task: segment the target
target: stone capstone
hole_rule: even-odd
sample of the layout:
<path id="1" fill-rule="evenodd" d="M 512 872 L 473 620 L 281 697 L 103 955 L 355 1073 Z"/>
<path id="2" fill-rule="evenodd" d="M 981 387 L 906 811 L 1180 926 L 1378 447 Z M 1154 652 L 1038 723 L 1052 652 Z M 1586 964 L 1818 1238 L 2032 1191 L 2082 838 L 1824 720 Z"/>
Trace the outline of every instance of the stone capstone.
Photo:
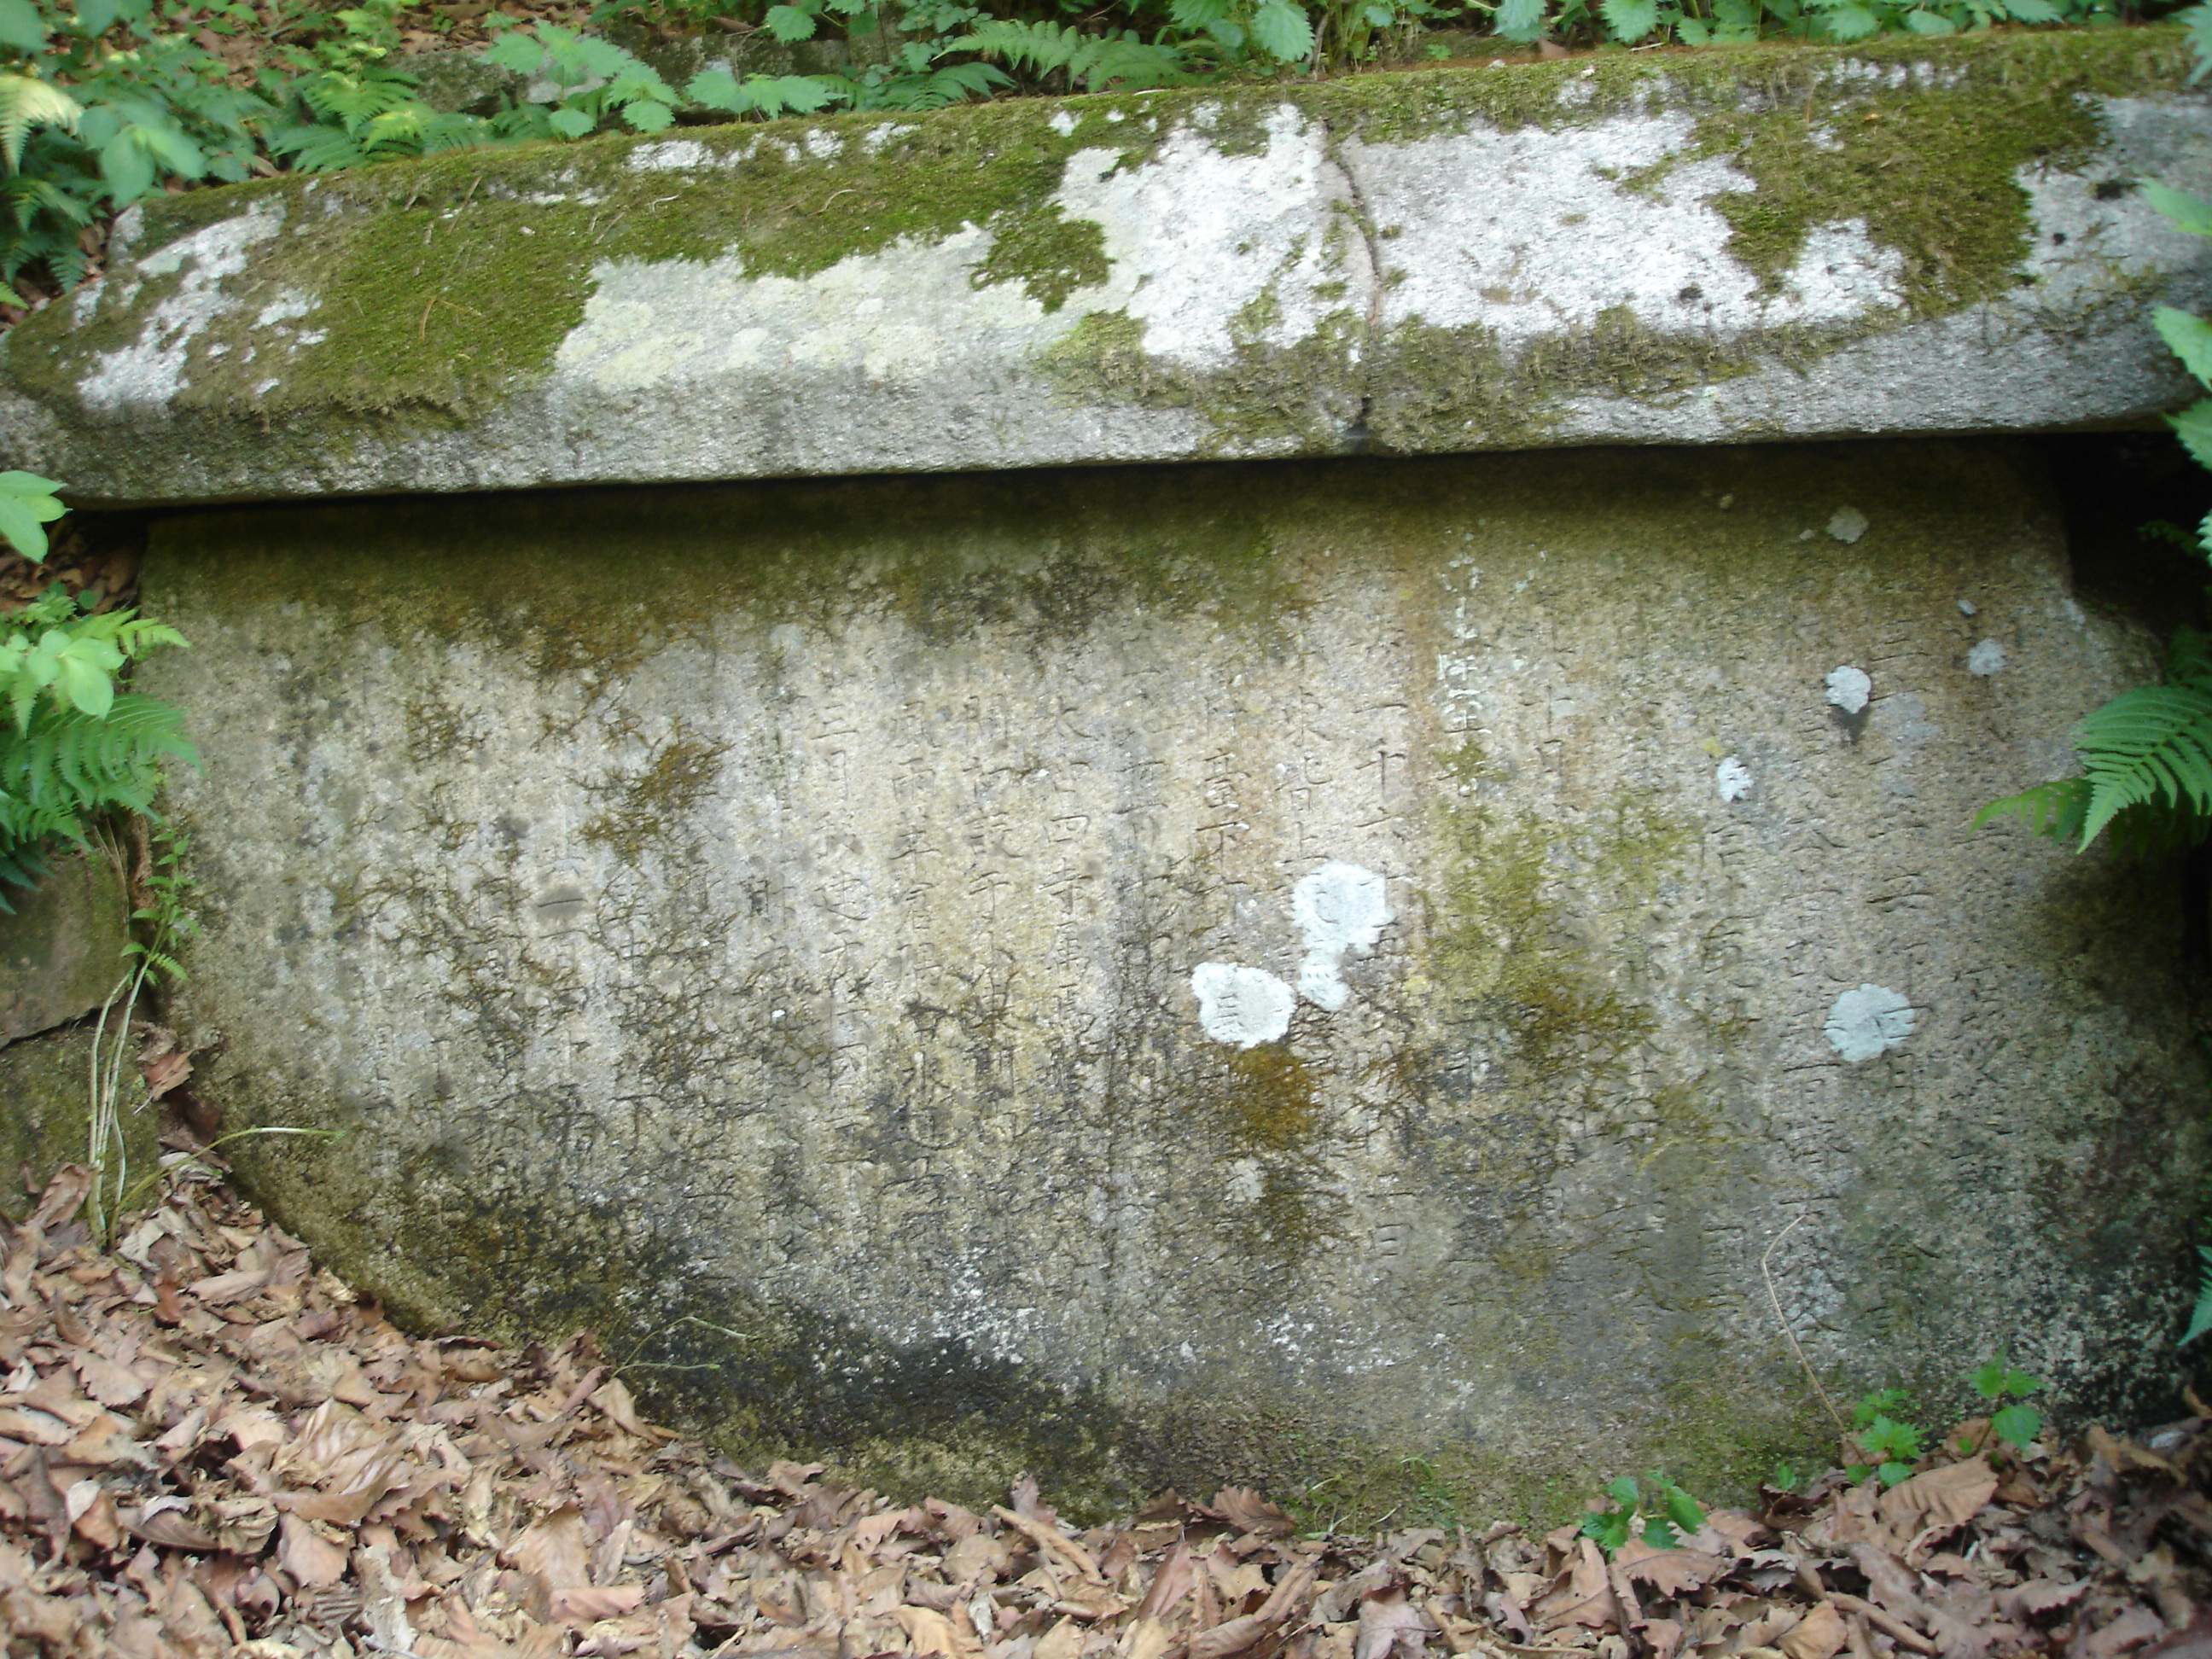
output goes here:
<path id="1" fill-rule="evenodd" d="M 2145 322 L 2152 302 L 2207 298 L 2207 252 L 2141 198 L 2138 179 L 2212 193 L 2212 121 L 2181 31 L 2165 27 L 1589 60 L 820 118 L 486 152 L 172 197 L 126 214 L 100 282 L 20 325 L 0 349 L 0 447 L 91 505 L 1393 451 L 1402 453 L 2045 428 L 2147 420 L 2190 396 L 2190 384 Z"/>
<path id="2" fill-rule="evenodd" d="M 234 1142 L 240 1170 L 284 1223 L 414 1328 L 594 1328 L 634 1382 L 749 1457 L 825 1450 L 875 1486 L 988 1498 L 1025 1467 L 1074 1509 L 1234 1479 L 1370 1518 L 1407 1498 L 1415 1458 L 1473 1514 L 1555 1504 L 1589 1473 L 1662 1466 L 1710 1496 L 1823 1435 L 1766 1289 L 1833 1390 L 1955 1378 L 1993 1352 L 2051 1380 L 2053 1408 L 2128 1413 L 2163 1395 L 2190 1224 L 2206 1172 L 2205 1065 L 2191 1033 L 2178 877 L 1968 823 L 1984 801 L 2066 769 L 2070 723 L 2155 669 L 2149 638 L 2072 596 L 2057 505 L 2033 449 L 1989 440 L 1226 465 L 236 508 L 159 522 L 145 599 L 195 642 L 145 665 L 143 686 L 189 708 L 208 770 L 173 781 L 206 904 L 175 1014 L 228 1121 L 347 1131 Z M 1324 157 L 1300 117 L 1220 153 Z M 1285 229 L 1285 319 L 1329 243 Z M 1209 313 L 1160 289 L 1157 316 L 1200 349 Z"/>

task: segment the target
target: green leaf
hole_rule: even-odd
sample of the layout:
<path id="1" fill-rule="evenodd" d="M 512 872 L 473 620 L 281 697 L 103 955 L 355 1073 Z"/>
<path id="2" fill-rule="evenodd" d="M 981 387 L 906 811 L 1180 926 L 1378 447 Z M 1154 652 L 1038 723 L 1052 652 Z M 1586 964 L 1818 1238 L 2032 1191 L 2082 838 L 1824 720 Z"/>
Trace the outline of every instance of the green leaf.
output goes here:
<path id="1" fill-rule="evenodd" d="M 114 0 L 80 0 L 76 12 L 80 30 L 88 37 L 96 37 L 106 33 L 120 15 L 120 9 Z"/>
<path id="2" fill-rule="evenodd" d="M 625 121 L 635 130 L 648 132 L 663 131 L 673 122 L 673 111 L 669 106 L 656 100 L 644 99 L 624 104 L 623 112 Z"/>
<path id="3" fill-rule="evenodd" d="M 1667 1486 L 1665 1507 L 1668 1516 L 1686 1533 L 1695 1534 L 1705 1524 L 1706 1514 L 1703 1507 L 1680 1486 L 1670 1484 Z"/>
<path id="4" fill-rule="evenodd" d="M 1992 1419 L 1992 1427 L 2000 1440 L 2016 1448 L 2023 1449 L 2036 1439 L 2043 1426 L 2043 1415 L 2034 1407 L 2022 1404 L 2014 1404 L 2004 1407 L 1995 1413 Z"/>
<path id="5" fill-rule="evenodd" d="M 1680 1540 L 1674 1527 L 1665 1519 L 1651 1518 L 1646 1520 L 1643 1531 L 1643 1541 L 1654 1549 L 1671 1549 L 1678 1547 Z"/>
<path id="6" fill-rule="evenodd" d="M 1916 1462 L 1922 1454 L 1920 1432 L 1917 1425 L 1895 1420 L 1886 1415 L 1877 1415 L 1874 1421 L 1857 1433 L 1856 1439 L 1861 1452 L 1887 1462 Z"/>
<path id="7" fill-rule="evenodd" d="M 108 713 L 114 698 L 114 685 L 108 675 L 77 654 L 69 654 L 59 659 L 57 684 L 62 695 L 80 711 L 95 720 L 103 719 Z"/>
<path id="8" fill-rule="evenodd" d="M 2156 179 L 2145 179 L 2136 181 L 2136 188 L 2146 201 L 2183 231 L 2201 236 L 2212 236 L 2212 204 L 2171 188 Z M 2212 14 L 2212 7 L 2197 9 Z"/>
<path id="9" fill-rule="evenodd" d="M 1866 5 L 1846 3 L 1824 10 L 1820 19 L 1820 27 L 1829 38 L 1844 42 L 1854 41 L 1873 35 L 1881 28 L 1881 19 Z"/>
<path id="10" fill-rule="evenodd" d="M 0 43 L 27 54 L 36 54 L 43 50 L 50 33 L 38 8 L 27 0 L 0 0 Z"/>
<path id="11" fill-rule="evenodd" d="M 2199 382 L 2212 386 L 2212 323 L 2175 307 L 2161 306 L 2154 311 L 2154 326 L 2169 347 Z"/>
<path id="12" fill-rule="evenodd" d="M 1310 57 L 1314 48 L 1314 36 L 1311 22 L 1303 6 L 1288 3 L 1288 0 L 1264 0 L 1251 16 L 1251 36 L 1262 51 L 1280 63 L 1297 62 Z"/>
<path id="13" fill-rule="evenodd" d="M 2212 5 L 2197 4 L 2171 16 L 2167 21 L 2181 22 L 2186 27 L 2193 49 L 2195 65 L 2190 78 L 2192 84 L 2202 80 L 2212 67 Z"/>
<path id="14" fill-rule="evenodd" d="M 2185 1346 L 2199 1339 L 2212 1328 L 2212 1248 L 2199 1246 L 2199 1253 L 2205 1264 L 2202 1271 L 2198 1297 L 2193 1310 L 2189 1327 L 2180 1340 L 2179 1346 Z"/>
<path id="15" fill-rule="evenodd" d="M 1890 1413 L 1897 1412 L 1910 1405 L 1909 1397 L 1903 1389 L 1889 1389 L 1873 1391 L 1862 1397 L 1853 1407 L 1854 1422 L 1860 1429 L 1867 1428 Z"/>
<path id="16" fill-rule="evenodd" d="M 1862 1463 L 1852 1463 L 1844 1465 L 1844 1472 L 1849 1481 L 1855 1486 L 1863 1483 L 1874 1471 L 1872 1466 Z"/>
<path id="17" fill-rule="evenodd" d="M 22 471 L 0 472 L 0 535 L 33 563 L 43 563 L 48 550 L 48 539 L 43 526 L 61 516 L 65 510 L 53 495 L 60 484 Z"/>
<path id="18" fill-rule="evenodd" d="M 2004 1393 L 2003 1380 L 2007 1374 L 2007 1369 L 2002 1361 L 1990 1361 L 1969 1375 L 1969 1382 L 1977 1391 L 1987 1398 L 1994 1399 L 2001 1397 Z"/>
<path id="19" fill-rule="evenodd" d="M 1580 1530 L 1582 1534 L 1595 1540 L 1608 1555 L 1619 1550 L 1628 1540 L 1632 1510 L 1613 1510 L 1604 1512 L 1589 1511 L 1583 1514 Z"/>
<path id="20" fill-rule="evenodd" d="M 1632 1509 L 1638 1505 L 1640 1497 L 1639 1486 L 1632 1477 L 1623 1476 L 1608 1484 L 1605 1490 L 1619 1504 Z"/>
<path id="21" fill-rule="evenodd" d="M 581 138 L 592 131 L 598 124 L 588 112 L 572 106 L 564 106 L 552 112 L 548 118 L 550 125 L 562 136 L 573 139 Z"/>
<path id="22" fill-rule="evenodd" d="M 1658 17 L 1657 0 L 1601 0 L 1601 9 L 1612 37 L 1618 41 L 1631 43 L 1643 40 L 1656 27 Z"/>
<path id="23" fill-rule="evenodd" d="M 2212 399 L 2204 399 L 2178 414 L 2167 416 L 2168 422 L 2200 465 L 2212 469 Z"/>
<path id="24" fill-rule="evenodd" d="M 778 42 L 791 44 L 811 39 L 815 33 L 817 22 L 811 13 L 792 4 L 779 3 L 769 7 L 763 18 L 763 26 Z"/>
<path id="25" fill-rule="evenodd" d="M 1521 45 L 1535 41 L 1544 32 L 1547 0 L 1502 0 L 1493 18 L 1493 28 L 1499 37 Z"/>
<path id="26" fill-rule="evenodd" d="M 1893 1487 L 1910 1477 L 1912 1472 L 1909 1464 L 1890 1461 L 1881 1465 L 1877 1473 L 1883 1487 Z"/>

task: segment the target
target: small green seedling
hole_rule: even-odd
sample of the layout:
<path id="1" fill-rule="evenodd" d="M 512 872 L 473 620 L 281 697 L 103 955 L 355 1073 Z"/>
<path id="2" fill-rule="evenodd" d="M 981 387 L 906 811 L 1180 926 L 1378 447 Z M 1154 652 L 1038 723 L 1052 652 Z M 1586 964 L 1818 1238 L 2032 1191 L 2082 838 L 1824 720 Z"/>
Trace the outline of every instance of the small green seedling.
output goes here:
<path id="1" fill-rule="evenodd" d="M 1632 1537 L 1639 1535 L 1644 1543 L 1658 1550 L 1679 1547 L 1683 1534 L 1695 1534 L 1705 1525 L 1705 1509 L 1662 1471 L 1649 1471 L 1641 1486 L 1634 1477 L 1622 1476 L 1604 1489 L 1613 1503 L 1607 1509 L 1585 1511 L 1580 1533 L 1597 1541 L 1609 1557 Z"/>
<path id="2" fill-rule="evenodd" d="M 1923 1455 L 1920 1428 L 1903 1416 L 1912 1402 L 1904 1390 L 1890 1389 L 1874 1391 L 1863 1397 L 1853 1408 L 1855 1431 L 1849 1442 L 1864 1461 L 1846 1463 L 1846 1474 L 1854 1483 L 1863 1481 L 1870 1474 L 1877 1476 L 1884 1487 L 1893 1486 L 1910 1476 L 1912 1466 Z"/>
<path id="3" fill-rule="evenodd" d="M 1997 1439 L 2017 1453 L 2024 1450 L 2039 1434 L 2045 1422 L 2041 1412 L 2021 1401 L 2021 1398 L 2037 1391 L 2043 1386 L 2039 1380 L 2013 1368 L 2001 1358 L 1987 1363 L 1970 1374 L 1968 1379 L 1977 1392 L 1992 1402 L 1991 1427 Z"/>
<path id="4" fill-rule="evenodd" d="M 1793 1492 L 1797 1489 L 1802 1478 L 1799 1471 L 1790 1462 L 1777 1462 L 1765 1482 L 1769 1488 L 1778 1492 Z"/>

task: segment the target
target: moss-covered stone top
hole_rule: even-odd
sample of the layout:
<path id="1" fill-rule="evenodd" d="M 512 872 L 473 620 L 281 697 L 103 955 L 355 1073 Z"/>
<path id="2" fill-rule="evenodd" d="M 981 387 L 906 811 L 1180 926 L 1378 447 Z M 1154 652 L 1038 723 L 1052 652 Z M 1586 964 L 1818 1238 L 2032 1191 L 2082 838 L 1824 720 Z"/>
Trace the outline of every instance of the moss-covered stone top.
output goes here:
<path id="1" fill-rule="evenodd" d="M 2148 28 L 1822 48 L 1774 46 L 968 106 L 922 116 L 852 115 L 477 154 L 187 195 L 137 210 L 102 286 L 26 322 L 6 343 L 0 428 L 12 460 L 67 477 L 85 501 L 147 501 L 1255 455 L 2030 426 L 2145 416 L 2181 390 L 2140 321 L 2150 296 L 2194 293 L 2200 245 L 2170 230 L 2133 191 L 2140 176 L 2212 191 L 2209 117 L 2179 31 Z"/>

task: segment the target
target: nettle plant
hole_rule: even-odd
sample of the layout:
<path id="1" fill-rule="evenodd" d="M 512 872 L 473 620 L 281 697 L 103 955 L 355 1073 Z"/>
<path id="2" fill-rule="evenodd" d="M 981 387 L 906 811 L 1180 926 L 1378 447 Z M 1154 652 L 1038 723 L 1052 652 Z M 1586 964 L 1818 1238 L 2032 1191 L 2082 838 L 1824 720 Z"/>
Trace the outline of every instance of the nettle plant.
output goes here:
<path id="1" fill-rule="evenodd" d="M 6 889 L 27 885 L 44 875 L 53 848 L 66 843 L 88 848 L 104 821 L 123 812 L 159 822 L 155 802 L 167 758 L 197 765 L 199 759 L 183 732 L 181 711 L 163 701 L 118 689 L 118 680 L 129 664 L 157 648 L 186 644 L 175 630 L 124 608 L 101 613 L 57 582 L 36 601 L 0 620 L 0 696 L 6 703 L 6 724 L 0 727 L 0 908 L 10 908 Z M 27 559 L 42 564 L 49 550 L 44 526 L 62 515 L 56 482 L 21 471 L 0 472 L 0 532 Z"/>
<path id="2" fill-rule="evenodd" d="M 1925 1431 L 1917 1420 L 1911 1397 L 1902 1389 L 1887 1389 L 1865 1394 L 1852 1407 L 1853 1427 L 1844 1441 L 1844 1473 L 1854 1484 L 1875 1477 L 1885 1487 L 1896 1486 L 1910 1477 L 1928 1454 Z M 2042 1389 L 2042 1382 L 1999 1358 L 1979 1366 L 1965 1379 L 1986 1406 L 1987 1414 L 1967 1420 L 1952 1431 L 1942 1449 L 1958 1457 L 2021 1455 L 2034 1442 L 2044 1426 L 2043 1414 L 2025 1400 Z"/>
<path id="3" fill-rule="evenodd" d="M 1706 1513 L 1703 1505 L 1662 1470 L 1649 1471 L 1641 1483 L 1633 1476 L 1623 1476 L 1611 1482 L 1604 1491 L 1611 1504 L 1583 1512 L 1579 1532 L 1597 1542 L 1609 1557 L 1635 1537 L 1655 1550 L 1677 1547 L 1685 1537 L 1696 1534 L 1705 1524 Z"/>

